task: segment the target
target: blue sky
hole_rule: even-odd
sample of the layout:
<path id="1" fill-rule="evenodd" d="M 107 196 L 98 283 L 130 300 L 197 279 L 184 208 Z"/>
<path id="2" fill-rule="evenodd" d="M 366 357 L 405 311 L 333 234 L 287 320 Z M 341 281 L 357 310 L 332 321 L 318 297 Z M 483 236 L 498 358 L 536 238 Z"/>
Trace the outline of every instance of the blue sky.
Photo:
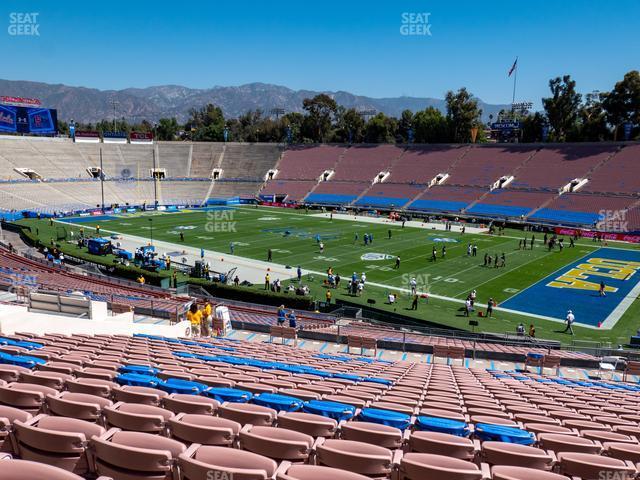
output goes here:
<path id="1" fill-rule="evenodd" d="M 466 86 L 477 96 L 490 103 L 508 103 L 511 99 L 512 80 L 506 74 L 515 57 L 519 56 L 517 99 L 540 103 L 550 77 L 570 73 L 577 81 L 579 91 L 607 90 L 629 70 L 640 68 L 640 37 L 637 26 L 640 15 L 640 0 L 595 1 L 591 0 L 407 1 L 324 0 L 320 2 L 290 1 L 129 1 L 104 2 L 5 0 L 0 5 L 0 50 L 4 54 L 0 78 L 40 81 L 106 89 L 172 84 L 200 88 L 256 82 L 275 83 L 296 89 L 339 90 L 376 97 L 408 95 L 442 98 L 447 90 Z M 8 30 L 11 12 L 38 12 L 39 36 L 10 36 Z M 400 33 L 403 12 L 428 12 L 431 36 L 405 36 Z"/>

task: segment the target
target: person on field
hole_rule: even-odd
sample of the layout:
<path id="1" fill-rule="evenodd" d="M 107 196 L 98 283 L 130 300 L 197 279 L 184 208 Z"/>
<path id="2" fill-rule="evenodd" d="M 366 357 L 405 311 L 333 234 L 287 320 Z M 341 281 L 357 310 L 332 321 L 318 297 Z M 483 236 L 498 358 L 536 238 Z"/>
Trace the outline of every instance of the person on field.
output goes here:
<path id="1" fill-rule="evenodd" d="M 495 304 L 493 298 L 491 298 L 488 300 L 486 312 L 486 317 L 492 317 L 493 309 L 493 308 Z"/>
<path id="2" fill-rule="evenodd" d="M 572 336 L 574 333 L 572 326 L 575 321 L 575 317 L 572 311 L 573 310 L 568 310 L 568 311 L 565 322 L 566 322 L 566 328 L 560 333 L 565 333 L 569 332 Z"/>
<path id="3" fill-rule="evenodd" d="M 411 310 L 417 310 L 418 304 L 418 296 L 415 292 L 413 295 L 411 307 Z"/>

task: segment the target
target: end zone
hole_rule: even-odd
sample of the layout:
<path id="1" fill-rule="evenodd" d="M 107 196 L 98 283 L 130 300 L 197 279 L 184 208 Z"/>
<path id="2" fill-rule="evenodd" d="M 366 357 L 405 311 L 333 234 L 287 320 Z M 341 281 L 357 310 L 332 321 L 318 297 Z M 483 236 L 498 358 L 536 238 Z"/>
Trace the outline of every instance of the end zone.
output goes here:
<path id="1" fill-rule="evenodd" d="M 633 250 L 627 250 L 607 248 L 601 248 L 566 266 L 512 297 L 500 305 L 503 308 L 542 317 L 564 321 L 568 310 L 572 310 L 576 318 L 576 323 L 582 326 L 607 329 L 612 329 L 640 292 L 640 252 Z M 600 295 L 600 282 L 605 284 L 605 296 Z"/>

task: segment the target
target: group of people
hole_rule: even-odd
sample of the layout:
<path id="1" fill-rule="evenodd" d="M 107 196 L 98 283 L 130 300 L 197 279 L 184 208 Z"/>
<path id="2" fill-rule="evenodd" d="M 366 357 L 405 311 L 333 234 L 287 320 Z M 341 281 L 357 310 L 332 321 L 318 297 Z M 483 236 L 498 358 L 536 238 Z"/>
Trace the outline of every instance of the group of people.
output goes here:
<path id="1" fill-rule="evenodd" d="M 189 310 L 186 315 L 187 320 L 190 322 L 191 328 L 191 333 L 193 337 L 207 337 L 219 333 L 214 331 L 213 326 L 212 307 L 210 302 L 206 302 L 201 308 L 194 301 L 191 305 Z"/>
<path id="2" fill-rule="evenodd" d="M 521 321 L 516 328 L 516 334 L 519 336 L 524 336 L 525 334 L 525 326 Z M 530 323 L 528 332 L 528 336 L 532 338 L 535 338 L 536 334 L 536 330 L 534 325 Z"/>
<path id="3" fill-rule="evenodd" d="M 494 266 L 494 268 L 505 267 L 506 265 L 506 256 L 503 251 L 499 257 L 497 253 L 492 257 L 490 254 L 486 253 L 485 252 L 483 266 L 488 267 Z"/>
<path id="4" fill-rule="evenodd" d="M 364 290 L 367 276 L 363 271 L 359 278 L 355 271 L 354 271 L 348 284 L 347 289 L 349 294 L 353 295 L 360 296 Z"/>
<path id="5" fill-rule="evenodd" d="M 543 240 L 545 246 L 547 246 L 548 251 L 552 251 L 556 245 L 561 252 L 564 248 L 564 238 L 562 237 L 558 238 L 557 234 L 553 234 L 549 239 L 548 234 L 545 233 Z M 575 236 L 569 236 L 569 248 L 575 248 Z"/>
<path id="6" fill-rule="evenodd" d="M 295 313 L 293 310 L 286 311 L 284 305 L 281 305 L 277 311 L 277 322 L 278 326 L 283 326 L 288 319 L 289 327 L 292 328 L 297 328 L 297 325 Z"/>

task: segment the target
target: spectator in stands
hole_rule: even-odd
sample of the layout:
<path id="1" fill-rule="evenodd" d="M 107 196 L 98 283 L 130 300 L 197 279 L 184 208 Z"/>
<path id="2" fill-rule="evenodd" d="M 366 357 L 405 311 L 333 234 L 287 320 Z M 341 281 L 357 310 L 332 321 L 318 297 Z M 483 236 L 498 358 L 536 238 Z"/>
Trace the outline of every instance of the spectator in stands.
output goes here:
<path id="1" fill-rule="evenodd" d="M 278 308 L 277 313 L 277 322 L 278 326 L 283 326 L 285 321 L 286 313 L 284 305 L 282 305 Z"/>
<path id="2" fill-rule="evenodd" d="M 565 330 L 560 333 L 564 333 L 568 332 L 572 335 L 574 335 L 574 332 L 572 326 L 575 321 L 575 317 L 571 310 L 568 310 L 568 311 L 565 322 L 566 322 L 566 326 Z"/>
<path id="3" fill-rule="evenodd" d="M 203 316 L 202 323 L 202 332 L 203 336 L 210 336 L 212 331 L 212 307 L 211 302 L 207 301 L 204 306 L 203 311 L 202 318 Z"/>
<path id="4" fill-rule="evenodd" d="M 137 279 L 137 282 L 142 285 L 144 285 L 146 282 L 145 278 L 141 273 L 140 275 Z"/>
<path id="5" fill-rule="evenodd" d="M 187 313 L 187 320 L 191 323 L 191 328 L 192 336 L 195 337 L 199 336 L 200 334 L 201 321 L 202 313 L 198 308 L 195 302 L 192 303 L 188 312 Z"/>
<path id="6" fill-rule="evenodd" d="M 288 315 L 289 327 L 294 329 L 297 327 L 296 320 L 295 312 L 292 310 L 291 310 Z"/>

